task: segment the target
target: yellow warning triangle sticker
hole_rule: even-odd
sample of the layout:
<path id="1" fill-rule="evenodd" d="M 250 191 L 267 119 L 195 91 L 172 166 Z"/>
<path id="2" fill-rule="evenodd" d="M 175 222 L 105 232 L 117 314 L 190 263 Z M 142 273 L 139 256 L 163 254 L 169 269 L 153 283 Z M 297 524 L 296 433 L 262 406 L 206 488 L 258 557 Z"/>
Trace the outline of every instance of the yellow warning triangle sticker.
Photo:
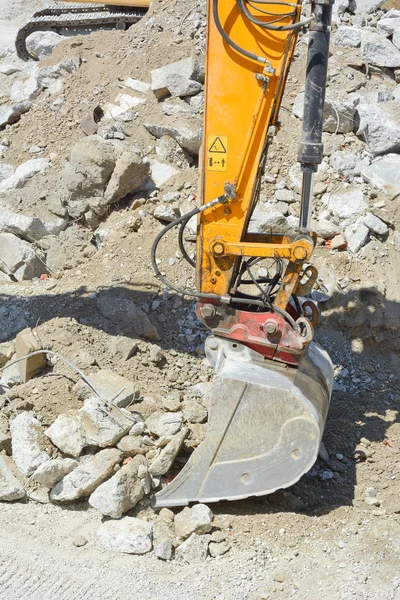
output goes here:
<path id="1" fill-rule="evenodd" d="M 224 153 L 224 155 L 227 151 L 220 137 L 216 137 L 209 148 L 209 153 Z"/>

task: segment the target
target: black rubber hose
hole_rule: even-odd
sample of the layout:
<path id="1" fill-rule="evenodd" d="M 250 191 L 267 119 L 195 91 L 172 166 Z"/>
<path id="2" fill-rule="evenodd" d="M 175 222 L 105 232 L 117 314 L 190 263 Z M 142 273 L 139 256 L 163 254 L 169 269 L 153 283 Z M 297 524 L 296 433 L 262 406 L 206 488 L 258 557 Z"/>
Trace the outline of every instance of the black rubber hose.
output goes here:
<path id="1" fill-rule="evenodd" d="M 264 64 L 269 62 L 268 60 L 255 54 L 248 51 L 242 48 L 231 39 L 228 35 L 223 28 L 219 18 L 218 7 L 218 0 L 213 0 L 213 17 L 217 28 L 220 34 L 227 44 L 235 50 L 244 56 L 254 61 Z"/>
<path id="2" fill-rule="evenodd" d="M 189 219 L 186 219 L 186 220 L 182 222 L 179 231 L 178 241 L 179 247 L 184 259 L 195 269 L 196 265 L 194 261 L 192 260 L 188 254 L 184 245 L 184 240 L 183 238 L 185 229 L 188 223 Z"/>
<path id="3" fill-rule="evenodd" d="M 306 24 L 311 21 L 311 18 L 292 24 L 284 26 L 274 26 L 259 20 L 250 13 L 246 8 L 243 0 L 235 0 L 238 6 L 240 11 L 244 14 L 246 18 L 256 25 L 264 29 L 274 31 L 293 31 L 301 28 Z"/>

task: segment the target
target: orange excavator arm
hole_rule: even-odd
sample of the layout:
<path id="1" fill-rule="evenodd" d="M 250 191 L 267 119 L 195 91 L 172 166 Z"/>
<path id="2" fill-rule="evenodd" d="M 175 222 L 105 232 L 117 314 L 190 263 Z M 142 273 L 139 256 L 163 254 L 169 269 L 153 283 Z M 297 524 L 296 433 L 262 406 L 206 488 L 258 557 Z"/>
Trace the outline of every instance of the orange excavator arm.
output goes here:
<path id="1" fill-rule="evenodd" d="M 309 264 L 316 239 L 310 229 L 313 175 L 322 159 L 322 118 L 325 94 L 332 0 L 315 0 L 311 6 L 313 16 L 300 23 L 301 3 L 276 0 L 209 0 L 204 129 L 204 140 L 200 158 L 200 206 L 167 226 L 156 238 L 153 248 L 153 266 L 159 279 L 177 291 L 197 298 L 197 316 L 213 334 L 206 341 L 206 356 L 216 371 L 209 398 L 211 410 L 206 438 L 171 484 L 157 494 L 156 506 L 173 506 L 195 501 L 212 501 L 266 494 L 293 484 L 310 468 L 316 459 L 329 404 L 333 380 L 333 366 L 326 352 L 313 341 L 313 327 L 318 321 L 318 309 L 310 299 L 301 298 L 310 292 L 318 273 Z M 303 188 L 297 235 L 286 235 L 280 231 L 263 234 L 252 233 L 249 224 L 258 199 L 269 146 L 279 128 L 278 113 L 299 29 L 309 23 L 309 35 L 303 128 L 298 158 L 303 172 Z M 175 226 L 180 226 L 181 243 L 186 222 L 198 213 L 197 260 L 197 291 L 182 289 L 167 282 L 157 266 L 156 249 L 162 237 Z M 266 258 L 273 266 L 260 276 L 257 268 Z M 185 251 L 183 256 L 193 263 Z"/>

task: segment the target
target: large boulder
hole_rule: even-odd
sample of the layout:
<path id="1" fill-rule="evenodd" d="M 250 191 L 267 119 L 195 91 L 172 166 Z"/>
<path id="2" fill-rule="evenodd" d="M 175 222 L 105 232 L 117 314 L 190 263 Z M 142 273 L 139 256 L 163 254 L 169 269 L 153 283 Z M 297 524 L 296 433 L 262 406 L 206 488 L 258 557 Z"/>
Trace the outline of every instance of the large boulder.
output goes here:
<path id="1" fill-rule="evenodd" d="M 400 67 L 400 51 L 383 35 L 369 31 L 363 30 L 361 38 L 361 56 L 364 61 L 369 64 L 381 67 L 387 67 L 396 68 Z"/>
<path id="2" fill-rule="evenodd" d="M 367 144 L 369 149 L 372 154 L 377 155 L 385 154 L 391 152 L 400 152 L 400 118 L 398 102 L 394 100 L 377 105 L 373 104 L 359 104 L 357 107 L 357 113 L 359 124 L 357 135 L 361 136 Z"/>
<path id="3" fill-rule="evenodd" d="M 37 254 L 32 245 L 25 241 L 20 239 L 11 233 L 0 233 L 0 254 L 1 258 L 0 265 L 0 270 L 12 276 L 14 279 L 19 281 L 32 279 L 46 272 L 46 268 L 42 261 Z"/>

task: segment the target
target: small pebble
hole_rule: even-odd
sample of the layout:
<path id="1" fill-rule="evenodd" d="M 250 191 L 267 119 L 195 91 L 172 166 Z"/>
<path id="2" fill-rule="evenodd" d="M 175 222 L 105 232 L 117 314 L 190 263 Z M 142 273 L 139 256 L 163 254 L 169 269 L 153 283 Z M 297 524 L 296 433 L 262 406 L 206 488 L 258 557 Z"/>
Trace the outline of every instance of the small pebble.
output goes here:
<path id="1" fill-rule="evenodd" d="M 87 538 L 84 536 L 80 534 L 75 536 L 72 542 L 75 547 L 80 547 L 85 546 L 88 542 Z"/>

